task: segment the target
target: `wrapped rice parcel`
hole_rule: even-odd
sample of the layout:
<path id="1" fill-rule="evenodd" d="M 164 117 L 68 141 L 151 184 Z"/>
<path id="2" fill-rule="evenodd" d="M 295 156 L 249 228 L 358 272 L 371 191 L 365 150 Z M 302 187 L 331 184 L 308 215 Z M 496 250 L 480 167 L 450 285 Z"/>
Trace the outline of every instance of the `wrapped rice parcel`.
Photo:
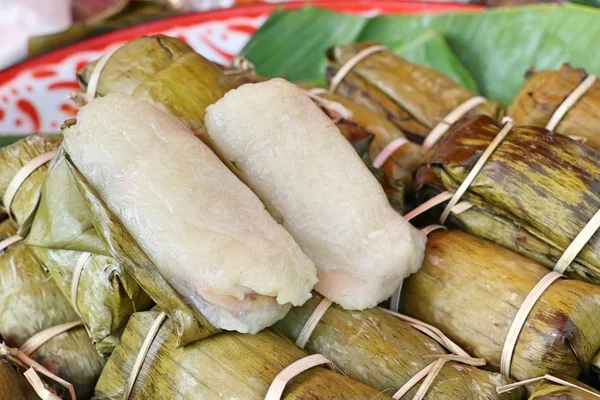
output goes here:
<path id="1" fill-rule="evenodd" d="M 26 243 L 55 248 L 32 247 L 32 252 L 49 272 L 86 326 L 92 340 L 101 354 L 110 354 L 129 316 L 136 310 L 150 309 L 151 301 L 116 261 L 108 257 L 75 250 L 95 232 L 91 223 L 77 224 L 67 218 L 68 213 L 63 210 L 72 203 L 68 197 L 69 191 L 65 189 L 65 181 L 61 179 L 57 182 L 57 177 L 64 176 L 64 167 L 55 165 L 49 179 L 51 183 L 46 181 L 50 159 L 60 144 L 62 137 L 42 136 L 35 135 L 0 149 L 0 193 L 14 220 L 26 231 L 34 224 L 35 228 Z M 76 251 L 58 250 L 61 248 L 70 248 Z M 40 198 L 41 185 L 45 187 Z M 22 174 L 32 171 L 29 175 Z"/>
<path id="2" fill-rule="evenodd" d="M 394 394 L 414 377 L 433 363 L 448 356 L 448 351 L 436 340 L 418 330 L 411 321 L 403 320 L 378 308 L 359 311 L 347 311 L 336 305 L 332 305 L 323 311 L 324 297 L 316 293 L 304 306 L 293 308 L 284 319 L 274 324 L 273 328 L 309 352 L 321 354 L 330 360 L 344 375 L 390 394 Z M 473 399 L 474 392 L 486 399 L 521 399 L 524 392 L 520 388 L 501 395 L 496 392 L 496 386 L 511 384 L 511 380 L 496 373 L 485 371 L 455 360 L 449 360 L 443 366 L 426 392 L 425 399 Z M 418 381 L 401 399 L 412 399 L 422 387 L 423 381 Z M 314 324 L 315 316 L 321 317 Z M 306 332 L 313 326 L 312 332 Z"/>
<path id="3" fill-rule="evenodd" d="M 561 380 L 565 381 L 569 384 L 559 383 L 549 380 L 544 380 L 537 384 L 534 389 L 528 400 L 547 400 L 551 399 L 572 400 L 596 400 L 600 398 L 600 392 L 580 382 L 561 377 Z"/>
<path id="4" fill-rule="evenodd" d="M 429 236 L 423 267 L 404 282 L 400 307 L 404 313 L 437 327 L 473 356 L 485 358 L 489 367 L 498 369 L 518 380 L 522 380 L 542 376 L 548 373 L 560 373 L 576 378 L 587 378 L 592 372 L 592 367 L 600 358 L 600 331 L 596 328 L 600 315 L 600 287 L 581 281 L 562 279 L 547 281 L 554 275 L 539 264 L 498 245 L 457 230 L 432 232 Z M 531 294 L 543 281 L 551 284 L 544 290 L 537 290 L 537 298 L 531 299 Z M 534 306 L 528 314 L 521 311 L 526 301 Z M 514 322 L 524 316 L 523 323 Z"/>
<path id="5" fill-rule="evenodd" d="M 182 119 L 227 165 L 227 161 L 204 133 L 204 108 L 222 97 L 226 91 L 246 83 L 262 82 L 265 78 L 240 70 L 232 71 L 208 61 L 179 39 L 159 35 L 135 39 L 112 53 L 107 53 L 107 63 L 100 68 L 99 62 L 90 63 L 77 73 L 81 88 L 89 93 L 88 99 L 110 93 L 124 93 L 142 99 Z M 323 109 L 335 103 L 334 109 L 328 108 L 328 114 L 349 140 L 357 136 L 374 135 L 374 140 L 369 151 L 373 161 L 387 143 L 404 136 L 401 131 L 382 116 L 338 96 L 330 94 L 316 94 L 312 97 Z M 401 182 L 406 189 L 412 187 L 412 174 L 420 163 L 423 153 L 419 146 L 409 143 L 396 151 L 380 167 L 387 175 L 378 177 L 390 199 L 398 208 L 402 208 L 403 190 L 396 182 Z M 238 173 L 234 165 L 228 164 L 229 168 Z M 186 85 L 179 85 L 184 80 L 188 76 Z M 344 109 L 340 115 L 340 108 Z"/>
<path id="6" fill-rule="evenodd" d="M 535 71 L 528 73 L 528 80 L 508 109 L 508 115 L 512 117 L 518 125 L 530 125 L 544 127 L 548 129 L 584 142 L 589 146 L 600 151 L 600 129 L 598 125 L 600 117 L 600 84 L 596 80 L 595 76 L 588 75 L 585 70 L 573 68 L 568 64 L 564 64 L 558 71 Z"/>
<path id="7" fill-rule="evenodd" d="M 403 131 L 410 139 L 420 143 L 444 120 L 454 111 L 467 102 L 459 116 L 481 114 L 500 120 L 503 114 L 503 108 L 499 103 L 479 97 L 450 78 L 435 70 L 409 62 L 377 45 L 376 43 L 365 42 L 332 47 L 327 53 L 329 65 L 328 74 L 332 91 L 385 116 Z M 363 55 L 356 64 L 347 64 L 360 53 Z M 346 74 L 334 76 L 342 67 L 348 70 Z"/>
<path id="8" fill-rule="evenodd" d="M 308 355 L 286 339 L 267 329 L 255 335 L 247 335 L 231 332 L 224 332 L 177 349 L 177 334 L 175 325 L 168 319 L 153 332 L 153 324 L 161 314 L 157 311 L 133 314 L 123 335 L 121 342 L 108 362 L 98 382 L 94 399 L 122 400 L 132 376 L 134 380 L 133 386 L 127 398 L 131 400 L 141 399 L 168 400 L 176 398 L 227 399 L 271 399 L 275 398 L 304 400 L 337 399 L 357 400 L 390 399 L 388 395 L 323 367 L 314 367 L 293 378 L 287 383 L 281 397 L 272 397 L 273 392 L 268 392 L 271 384 L 282 370 Z M 141 353 L 142 342 L 149 337 L 153 342 L 146 354 Z M 143 367 L 136 374 L 133 367 L 140 354 L 142 354 Z"/>
<path id="9" fill-rule="evenodd" d="M 461 199 L 474 206 L 461 213 L 452 213 L 448 220 L 468 232 L 495 242 L 533 259 L 549 268 L 553 268 L 600 207 L 600 197 L 597 188 L 600 183 L 600 153 L 579 142 L 562 135 L 552 133 L 542 128 L 517 126 L 512 128 L 484 165 Z M 426 164 L 418 170 L 416 180 L 419 201 L 423 202 L 444 191 L 455 192 L 501 129 L 489 117 L 467 117 L 454 126 L 426 158 Z M 559 270 L 570 277 L 600 284 L 600 235 L 595 234 L 570 263 L 561 263 L 565 269 Z"/>
<path id="10" fill-rule="evenodd" d="M 94 225 L 112 253 L 178 326 L 182 345 L 214 333 L 217 328 L 255 333 L 281 319 L 293 305 L 302 305 L 310 296 L 310 292 L 317 280 L 314 265 L 285 230 L 268 213 L 259 199 L 228 170 L 209 149 L 179 120 L 147 103 L 122 94 L 112 94 L 96 99 L 80 110 L 75 124 L 65 130 L 63 158 L 69 165 L 92 216 Z"/>
<path id="11" fill-rule="evenodd" d="M 411 226 L 389 204 L 383 190 L 330 119 L 296 86 L 281 79 L 274 79 L 267 82 L 244 85 L 227 93 L 221 100 L 207 108 L 206 127 L 211 138 L 221 151 L 241 172 L 252 189 L 283 218 L 283 224 L 317 266 L 319 282 L 314 288 L 331 300 L 349 309 L 369 308 L 390 297 L 404 278 L 419 268 L 426 239 L 425 235 Z"/>
<path id="12" fill-rule="evenodd" d="M 19 349 L 58 377 L 63 379 L 73 385 L 78 398 L 89 398 L 104 364 L 104 359 L 99 355 L 89 338 L 84 326 L 78 322 L 79 318 L 54 282 L 43 270 L 26 245 L 16 242 L 0 252 L 0 330 L 4 343 L 15 351 Z M 0 224 L 0 234 L 3 239 L 14 236 L 16 232 L 12 221 L 8 220 Z M 56 383 L 52 386 L 60 393 L 69 393 L 65 387 Z M 53 334 L 48 333 L 54 330 Z"/>

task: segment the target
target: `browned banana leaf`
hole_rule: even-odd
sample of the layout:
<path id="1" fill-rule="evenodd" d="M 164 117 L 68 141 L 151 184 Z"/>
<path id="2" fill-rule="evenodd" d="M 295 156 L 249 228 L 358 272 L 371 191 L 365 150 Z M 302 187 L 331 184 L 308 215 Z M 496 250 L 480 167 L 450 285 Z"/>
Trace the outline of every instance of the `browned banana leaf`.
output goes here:
<path id="1" fill-rule="evenodd" d="M 560 379 L 563 379 L 580 387 L 579 388 L 563 385 L 550 381 L 545 380 L 540 382 L 535 388 L 529 399 L 530 400 L 597 400 L 600 396 L 600 392 L 582 383 L 575 380 L 560 376 Z"/>
<path id="2" fill-rule="evenodd" d="M 572 68 L 569 64 L 564 64 L 559 71 L 543 71 L 530 73 L 529 79 L 513 101 L 508 110 L 508 115 L 512 117 L 518 125 L 531 125 L 545 127 L 561 104 L 588 76 L 585 70 Z M 569 110 L 560 121 L 554 131 L 581 140 L 594 149 L 600 150 L 600 95 L 600 82 L 597 81 Z"/>
<path id="3" fill-rule="evenodd" d="M 461 104 L 476 94 L 470 91 L 443 74 L 432 69 L 411 63 L 388 51 L 380 51 L 369 56 L 357 64 L 343 79 L 336 92 L 337 93 L 386 117 L 405 133 L 410 139 L 421 143 L 432 129 L 449 113 Z M 332 77 L 335 72 L 352 57 L 362 50 L 377 43 L 365 42 L 332 47 L 327 53 L 329 65 L 328 78 Z M 499 121 L 504 112 L 500 102 L 488 101 L 470 112 L 470 114 L 485 114 Z"/>
<path id="4" fill-rule="evenodd" d="M 108 355 L 113 349 L 128 318 L 134 311 L 151 308 L 151 302 L 135 282 L 113 259 L 99 255 L 92 255 L 85 265 L 80 278 L 77 293 L 77 304 L 80 315 L 87 327 L 92 340 L 101 354 Z M 40 190 L 48 174 L 49 163 L 40 167 L 25 180 L 16 194 L 11 207 L 13 217 L 19 225 L 39 225 L 33 232 L 38 233 L 40 225 L 45 236 L 49 236 L 54 242 L 55 248 L 62 248 L 60 240 L 67 238 L 76 242 L 95 233 L 92 226 L 86 230 L 71 221 L 66 221 L 62 207 L 70 203 L 64 181 L 58 181 L 52 189 L 43 191 L 40 207 L 36 207 L 40 201 Z M 6 188 L 15 175 L 27 162 L 44 153 L 57 150 L 61 140 L 61 136 L 30 136 L 0 150 L 0 194 L 4 195 Z M 54 250 L 38 247 L 32 247 L 32 252 L 55 280 L 63 294 L 71 302 L 71 289 L 74 270 L 83 254 L 79 251 Z M 48 213 L 48 204 L 54 204 L 61 208 L 53 213 Z M 40 244 L 34 236 L 29 243 Z M 54 166 L 55 177 L 60 167 Z"/>
<path id="5" fill-rule="evenodd" d="M 542 128 L 530 127 L 514 127 L 490 158 L 462 198 L 476 206 L 458 215 L 451 214 L 451 221 L 466 231 L 493 241 L 536 260 L 549 268 L 553 267 L 564 251 L 600 207 L 600 196 L 598 189 L 600 182 L 600 154 L 587 146 L 565 136 L 551 133 Z M 443 190 L 455 191 L 500 129 L 490 118 L 480 117 L 467 117 L 456 124 L 426 158 L 427 165 L 418 170 L 416 181 L 421 201 Z M 565 272 L 571 277 L 600 284 L 600 235 L 596 233 Z"/>
<path id="6" fill-rule="evenodd" d="M 446 350 L 435 341 L 401 320 L 377 308 L 363 311 L 347 311 L 333 304 L 326 312 L 317 325 L 305 347 L 310 353 L 320 353 L 333 362 L 346 376 L 392 394 L 439 356 L 447 354 Z M 473 393 L 477 393 L 487 399 L 520 399 L 523 395 L 521 389 L 501 395 L 496 392 L 496 386 L 507 384 L 513 382 L 499 374 L 485 371 L 461 363 L 447 363 L 442 369 L 427 393 L 426 399 L 472 399 Z M 323 298 L 320 294 L 313 292 L 313 298 L 301 307 L 294 307 L 288 315 L 273 327 L 278 331 L 295 342 L 306 322 Z M 418 383 L 403 399 L 409 399 L 413 397 L 420 386 Z"/>
<path id="7" fill-rule="evenodd" d="M 526 297 L 532 289 L 548 271 L 539 264 L 500 246 L 460 231 L 455 230 L 445 232 L 437 231 L 430 234 L 422 268 L 406 280 L 403 285 L 401 305 L 403 312 L 439 328 L 473 356 L 485 358 L 489 367 L 499 370 L 502 351 L 508 330 Z M 543 293 L 529 315 L 518 338 L 511 364 L 511 376 L 519 381 L 552 373 L 559 373 L 574 377 L 586 378 L 591 374 L 592 360 L 600 352 L 600 331 L 597 326 L 600 316 L 600 287 L 581 281 L 563 279 L 555 282 Z"/>
<path id="8" fill-rule="evenodd" d="M 297 360 L 308 355 L 287 340 L 267 329 L 255 335 L 241 334 L 231 332 L 221 333 L 177 349 L 177 335 L 174 324 L 168 318 L 160 328 L 145 359 L 130 396 L 130 400 L 140 399 L 169 400 L 177 398 L 192 399 L 264 399 L 270 384 L 278 373 Z M 123 336 L 121 342 L 108 362 L 96 387 L 95 399 L 122 400 L 124 389 L 141 346 L 159 311 L 133 314 Z M 343 399 L 353 400 L 390 399 L 386 394 L 322 367 L 315 367 L 292 379 L 285 388 L 282 398 L 302 400 Z"/>
<path id="9" fill-rule="evenodd" d="M 338 103 L 351 112 L 351 116 L 347 117 L 335 115 L 335 111 L 322 107 L 325 112 L 332 118 L 343 135 L 351 142 L 369 135 L 373 135 L 373 140 L 369 148 L 369 156 L 373 161 L 384 147 L 395 139 L 404 138 L 404 133 L 382 115 L 372 111 L 368 108 L 357 104 L 339 95 L 329 93 L 320 95 L 327 100 Z M 409 191 L 412 187 L 414 173 L 423 160 L 425 152 L 420 145 L 410 142 L 395 151 L 380 169 L 391 179 L 402 182 Z"/>
<path id="10" fill-rule="evenodd" d="M 31 386 L 24 377 L 20 376 L 8 362 L 4 360 L 0 360 L 0 399 L 21 400 L 39 400 L 39 398 Z"/>
<path id="11" fill-rule="evenodd" d="M 43 270 L 31 253 L 30 249 L 22 243 L 16 243 L 0 253 L 0 330 L 3 339 L 9 347 L 18 348 L 34 335 L 49 328 L 79 320 L 77 315 L 54 282 Z M 83 326 L 78 326 L 47 341 L 31 354 L 31 357 L 55 374 L 74 385 L 78 398 L 85 399 L 90 397 L 105 360 L 97 352 Z M 3 239 L 16 233 L 13 222 L 8 220 L 0 224 L 0 233 Z M 65 387 L 55 384 L 55 388 L 62 393 L 66 392 Z"/>

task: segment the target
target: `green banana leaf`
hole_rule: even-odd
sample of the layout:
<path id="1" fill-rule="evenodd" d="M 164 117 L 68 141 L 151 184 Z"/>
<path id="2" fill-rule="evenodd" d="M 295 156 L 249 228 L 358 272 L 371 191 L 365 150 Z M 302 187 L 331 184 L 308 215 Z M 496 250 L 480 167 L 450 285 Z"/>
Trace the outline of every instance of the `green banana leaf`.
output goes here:
<path id="1" fill-rule="evenodd" d="M 311 80 L 324 81 L 324 76 L 326 65 L 324 54 L 328 48 L 335 45 L 352 43 L 366 24 L 367 19 L 360 16 L 338 13 L 316 7 L 309 6 L 296 10 L 286 11 L 278 10 L 274 12 L 263 26 L 258 30 L 245 47 L 241 54 L 246 57 L 256 65 L 258 74 L 268 77 L 280 76 L 292 81 L 304 81 Z"/>
<path id="2" fill-rule="evenodd" d="M 241 54 L 250 59 L 256 66 L 259 74 L 269 77 L 282 76 L 289 80 L 309 82 L 313 85 L 323 85 L 326 65 L 324 54 L 327 49 L 335 45 L 351 43 L 355 41 L 367 22 L 367 18 L 341 14 L 314 7 L 308 6 L 297 10 L 274 12 L 245 47 Z M 473 78 L 442 36 L 432 29 L 422 34 L 413 36 L 413 40 L 402 40 L 390 44 L 389 48 L 396 54 L 412 62 L 432 68 L 446 74 L 459 83 L 471 90 L 477 92 L 477 86 Z M 306 26 L 316 27 L 306 30 Z M 273 52 L 273 47 L 280 50 Z"/>
<path id="3" fill-rule="evenodd" d="M 388 15 L 375 17 L 371 19 L 351 19 L 344 15 L 311 7 L 295 10 L 278 12 L 262 27 L 244 49 L 242 53 L 255 64 L 258 72 L 267 76 L 281 75 L 290 80 L 321 80 L 324 73 L 323 50 L 334 44 L 368 41 L 376 41 L 395 49 L 410 43 L 433 29 L 446 40 L 453 51 L 473 77 L 482 93 L 489 98 L 496 99 L 508 104 L 525 82 L 524 75 L 528 69 L 534 66 L 539 69 L 557 69 L 564 62 L 570 62 L 573 66 L 584 68 L 591 73 L 600 73 L 600 59 L 589 54 L 600 34 L 600 10 L 575 4 L 562 4 L 496 8 L 480 12 L 476 11 L 425 15 Z M 433 58 L 443 59 L 447 57 L 440 49 L 439 55 L 432 54 Z M 435 68 L 441 68 L 439 64 L 431 64 Z M 452 76 L 449 71 L 440 71 Z"/>
<path id="4" fill-rule="evenodd" d="M 525 82 L 524 75 L 529 68 L 546 69 L 557 69 L 565 62 L 570 62 L 573 66 L 585 68 L 591 73 L 600 73 L 600 59 L 590 56 L 590 49 L 594 46 L 600 34 L 600 11 L 589 7 L 570 4 L 558 5 L 540 5 L 498 8 L 482 12 L 468 12 L 427 15 L 412 15 L 378 16 L 369 21 L 359 36 L 359 41 L 378 41 L 388 45 L 412 38 L 430 29 L 434 29 L 446 38 L 452 48 L 474 77 L 483 94 L 508 104 Z"/>
<path id="5" fill-rule="evenodd" d="M 63 297 L 54 281 L 45 273 L 27 246 L 21 242 L 12 245 L 0 253 L 0 332 L 7 345 L 14 348 L 22 346 L 33 335 L 58 325 L 77 321 L 79 318 L 67 300 Z M 83 326 L 77 326 L 47 341 L 31 354 L 32 358 L 58 376 L 73 384 L 78 397 L 84 399 L 89 398 L 92 393 L 97 379 L 104 365 L 104 360 L 96 350 Z M 11 220 L 6 220 L 0 226 L 0 238 L 4 239 L 15 234 L 16 227 Z M 64 393 L 65 388 L 57 384 L 55 388 Z"/>
<path id="6" fill-rule="evenodd" d="M 457 57 L 443 36 L 434 30 L 429 30 L 410 42 L 402 42 L 397 45 L 390 45 L 389 48 L 393 53 L 407 60 L 420 65 L 428 67 L 443 73 L 455 81 L 473 92 L 479 92 L 477 84 L 468 70 L 464 65 Z"/>

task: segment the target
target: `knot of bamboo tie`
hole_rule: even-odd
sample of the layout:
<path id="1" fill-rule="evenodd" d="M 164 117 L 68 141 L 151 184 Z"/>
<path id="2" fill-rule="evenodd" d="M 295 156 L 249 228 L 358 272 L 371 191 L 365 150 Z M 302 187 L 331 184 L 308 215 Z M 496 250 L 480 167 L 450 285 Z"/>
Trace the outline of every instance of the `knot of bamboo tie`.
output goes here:
<path id="1" fill-rule="evenodd" d="M 244 73 L 248 73 L 255 74 L 256 72 L 256 68 L 254 64 L 250 60 L 243 56 L 237 56 L 232 59 L 231 66 L 233 69 L 225 71 L 225 75 L 232 75 Z"/>

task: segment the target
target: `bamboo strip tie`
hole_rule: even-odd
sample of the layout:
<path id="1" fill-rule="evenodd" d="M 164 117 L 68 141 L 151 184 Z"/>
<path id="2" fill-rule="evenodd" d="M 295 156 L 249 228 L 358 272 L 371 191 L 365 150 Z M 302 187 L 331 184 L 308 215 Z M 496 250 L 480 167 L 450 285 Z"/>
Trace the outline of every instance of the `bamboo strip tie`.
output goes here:
<path id="1" fill-rule="evenodd" d="M 68 323 L 55 326 L 44 330 L 36 334 L 28 339 L 19 349 L 28 356 L 30 356 L 40 347 L 47 342 L 55 337 L 68 331 L 72 329 L 83 325 L 82 321 L 76 321 Z"/>
<path id="2" fill-rule="evenodd" d="M 307 320 L 302 329 L 296 340 L 295 344 L 299 347 L 303 349 L 306 345 L 312 333 L 323 316 L 329 308 L 333 303 L 332 301 L 324 297 L 321 301 L 313 311 Z"/>
<path id="3" fill-rule="evenodd" d="M 232 59 L 231 65 L 233 69 L 224 71 L 224 75 L 234 75 L 238 74 L 247 73 L 256 74 L 256 68 L 254 64 L 247 58 L 243 56 L 237 56 Z"/>
<path id="4" fill-rule="evenodd" d="M 598 78 L 594 75 L 590 74 L 576 87 L 574 91 L 570 93 L 553 114 L 547 124 L 545 128 L 550 131 L 554 131 L 560 122 L 568 112 L 589 90 L 593 85 Z"/>
<path id="5" fill-rule="evenodd" d="M 81 317 L 81 313 L 77 303 L 78 291 L 79 284 L 82 273 L 85 266 L 91 257 L 92 254 L 88 252 L 83 252 L 78 260 L 75 268 L 73 274 L 71 285 L 71 302 L 73 307 L 77 314 Z"/>
<path id="6" fill-rule="evenodd" d="M 424 380 L 419 389 L 412 400 L 422 400 L 429 390 L 443 367 L 447 362 L 452 361 L 474 366 L 484 366 L 486 363 L 484 359 L 480 358 L 467 357 L 454 355 L 442 355 L 437 360 L 430 364 L 414 376 L 399 389 L 392 397 L 394 399 L 399 400 L 417 385 L 422 380 Z"/>
<path id="7" fill-rule="evenodd" d="M 359 63 L 368 57 L 378 52 L 383 51 L 388 49 L 382 45 L 374 45 L 369 47 L 362 50 L 350 58 L 336 73 L 332 78 L 330 82 L 329 92 L 335 93 L 340 84 L 348 73 Z"/>
<path id="8" fill-rule="evenodd" d="M 330 360 L 319 354 L 314 354 L 302 358 L 296 361 L 285 368 L 275 377 L 270 386 L 265 397 L 265 400 L 280 400 L 286 385 L 292 379 L 303 372 L 314 367 L 325 364 L 331 364 Z"/>
<path id="9" fill-rule="evenodd" d="M 311 99 L 320 106 L 338 114 L 344 119 L 349 119 L 353 117 L 353 112 L 340 103 L 335 101 L 330 100 L 320 97 L 321 94 L 327 93 L 326 89 L 318 88 L 314 88 L 306 91 L 305 92 Z"/>
<path id="10" fill-rule="evenodd" d="M 600 399 L 600 393 L 593 391 L 587 389 L 581 386 L 560 378 L 547 373 L 546 375 L 525 380 L 518 382 L 497 387 L 496 390 L 498 394 L 509 392 L 517 388 L 530 384 L 544 380 L 547 380 L 568 387 L 575 388 L 593 396 Z"/>
<path id="11" fill-rule="evenodd" d="M 430 199 L 414 209 L 410 212 L 404 215 L 404 218 L 409 221 L 418 216 L 440 204 L 444 203 L 453 197 L 454 193 L 448 191 L 444 191 Z M 473 207 L 473 204 L 466 201 L 462 201 L 454 206 L 451 210 L 452 214 L 458 215 L 463 212 Z"/>
<path id="12" fill-rule="evenodd" d="M 30 368 L 23 374 L 34 390 L 39 397 L 43 400 L 61 400 L 60 397 L 49 391 L 37 373 L 34 368 Z"/>
<path id="13" fill-rule="evenodd" d="M 553 271 L 563 274 L 566 270 L 600 227 L 600 209 L 599 209 L 566 249 L 554 266 Z"/>
<path id="14" fill-rule="evenodd" d="M 124 46 L 124 44 L 122 44 L 112 48 L 112 49 L 106 52 L 97 62 L 89 78 L 84 99 L 85 103 L 89 103 L 96 97 L 100 76 L 104 68 L 114 53 Z"/>
<path id="15" fill-rule="evenodd" d="M 558 279 L 565 277 L 557 272 L 550 272 L 539 281 L 528 294 L 518 311 L 509 329 L 503 346 L 500 366 L 502 375 L 510 378 L 510 372 L 513 354 L 517 343 L 518 338 L 531 311 L 541 296 L 551 284 Z"/>
<path id="16" fill-rule="evenodd" d="M 464 102 L 449 113 L 440 121 L 426 137 L 423 143 L 423 148 L 428 149 L 435 145 L 444 135 L 452 125 L 469 112 L 478 106 L 485 103 L 487 100 L 481 96 L 474 96 Z"/>
<path id="17" fill-rule="evenodd" d="M 0 251 L 3 251 L 12 245 L 17 243 L 23 240 L 23 237 L 22 237 L 18 235 L 15 235 L 1 241 L 0 242 Z"/>
<path id="18" fill-rule="evenodd" d="M 80 321 L 60 325 L 43 330 L 30 338 L 19 348 L 10 348 L 4 342 L 0 343 L 0 356 L 4 356 L 10 361 L 23 367 L 28 367 L 36 371 L 58 383 L 68 389 L 72 399 L 76 400 L 76 395 L 73 384 L 59 377 L 31 358 L 31 354 L 44 344 L 55 337 L 72 329 L 81 325 Z M 49 396 L 44 385 L 34 372 L 30 372 L 26 377 L 38 395 L 44 400 L 53 400 L 56 398 Z"/>
<path id="19" fill-rule="evenodd" d="M 138 353 L 130 375 L 128 379 L 126 388 L 122 398 L 124 400 L 128 400 L 129 398 L 147 354 L 159 330 L 166 318 L 166 312 L 161 312 L 157 317 L 151 326 Z"/>
<path id="20" fill-rule="evenodd" d="M 56 151 L 52 151 L 38 156 L 26 163 L 14 176 L 7 187 L 3 200 L 5 209 L 11 219 L 12 218 L 11 207 L 15 196 L 19 189 L 28 177 L 40 167 L 50 161 L 55 155 Z"/>
<path id="21" fill-rule="evenodd" d="M 512 119 L 508 118 L 503 118 L 504 126 L 492 141 L 480 157 L 477 162 L 449 201 L 440 218 L 440 223 L 444 224 L 446 220 L 453 208 L 458 202 L 476 178 L 488 160 L 511 130 L 514 124 Z"/>

